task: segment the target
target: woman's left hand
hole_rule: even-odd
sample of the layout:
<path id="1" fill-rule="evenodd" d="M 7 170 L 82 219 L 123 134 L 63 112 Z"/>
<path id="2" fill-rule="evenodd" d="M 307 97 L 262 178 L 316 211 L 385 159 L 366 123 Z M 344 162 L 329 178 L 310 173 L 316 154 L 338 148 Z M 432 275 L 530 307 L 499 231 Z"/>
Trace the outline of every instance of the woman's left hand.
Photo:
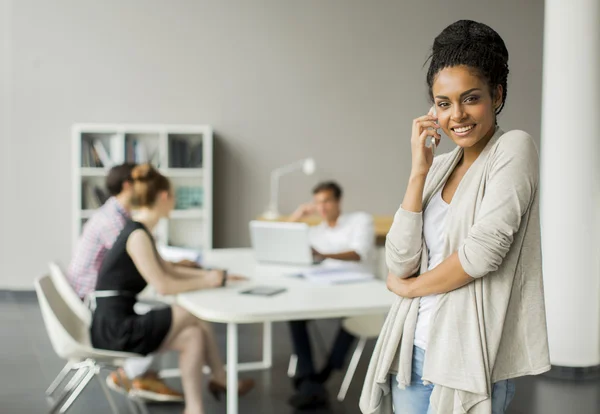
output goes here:
<path id="1" fill-rule="evenodd" d="M 230 281 L 234 282 L 238 282 L 245 281 L 249 280 L 249 278 L 245 276 L 241 275 L 233 274 L 229 274 L 227 277 L 227 282 L 231 282 Z"/>
<path id="2" fill-rule="evenodd" d="M 391 273 L 388 273 L 387 280 L 387 285 L 388 289 L 397 295 L 406 298 L 413 298 L 415 297 L 412 292 L 413 285 L 417 278 L 413 277 L 402 279 Z"/>

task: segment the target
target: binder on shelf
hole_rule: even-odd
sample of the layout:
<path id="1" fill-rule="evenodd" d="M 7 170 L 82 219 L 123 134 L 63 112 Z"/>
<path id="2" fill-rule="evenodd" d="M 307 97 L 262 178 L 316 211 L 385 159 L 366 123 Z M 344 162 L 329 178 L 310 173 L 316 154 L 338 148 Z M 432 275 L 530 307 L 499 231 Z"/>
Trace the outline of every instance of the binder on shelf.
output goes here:
<path id="1" fill-rule="evenodd" d="M 125 162 L 123 150 L 123 141 L 114 136 L 110 141 L 110 151 L 111 159 L 114 165 L 119 165 Z"/>
<path id="2" fill-rule="evenodd" d="M 203 143 L 193 144 L 187 140 L 176 137 L 170 137 L 169 142 L 169 168 L 201 168 L 203 160 Z"/>

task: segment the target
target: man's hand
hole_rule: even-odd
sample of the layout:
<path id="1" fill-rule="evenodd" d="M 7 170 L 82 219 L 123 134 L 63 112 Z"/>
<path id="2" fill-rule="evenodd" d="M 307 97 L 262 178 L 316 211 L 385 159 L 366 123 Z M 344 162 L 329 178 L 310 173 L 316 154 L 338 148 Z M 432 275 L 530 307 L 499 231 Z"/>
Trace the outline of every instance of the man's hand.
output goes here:
<path id="1" fill-rule="evenodd" d="M 312 215 L 316 213 L 316 208 L 314 204 L 312 203 L 307 203 L 300 205 L 296 210 L 290 217 L 290 221 L 298 221 L 305 217 Z"/>
<path id="2" fill-rule="evenodd" d="M 314 248 L 312 248 L 311 247 L 314 260 L 318 262 L 322 261 L 326 259 L 326 256 L 318 251 Z"/>
<path id="3" fill-rule="evenodd" d="M 412 277 L 404 279 L 400 278 L 396 276 L 391 273 L 388 273 L 387 280 L 387 289 L 399 296 L 406 298 L 412 298 L 416 297 L 413 293 L 414 282 L 416 281 L 416 277 Z"/>
<path id="4" fill-rule="evenodd" d="M 201 266 L 197 263 L 193 261 L 185 259 L 177 262 L 173 263 L 174 265 L 179 266 L 191 268 L 201 268 Z"/>

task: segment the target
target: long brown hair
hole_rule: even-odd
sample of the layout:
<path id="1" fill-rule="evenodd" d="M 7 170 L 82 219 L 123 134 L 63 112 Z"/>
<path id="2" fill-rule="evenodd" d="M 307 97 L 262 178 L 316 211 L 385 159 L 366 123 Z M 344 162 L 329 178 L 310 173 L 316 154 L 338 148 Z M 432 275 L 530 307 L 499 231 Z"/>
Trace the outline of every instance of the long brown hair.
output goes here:
<path id="1" fill-rule="evenodd" d="M 133 193 L 131 202 L 133 207 L 152 207 L 155 203 L 159 193 L 163 191 L 169 191 L 171 187 L 169 180 L 149 164 L 143 164 L 137 166 L 132 170 L 131 175 L 133 182 Z"/>

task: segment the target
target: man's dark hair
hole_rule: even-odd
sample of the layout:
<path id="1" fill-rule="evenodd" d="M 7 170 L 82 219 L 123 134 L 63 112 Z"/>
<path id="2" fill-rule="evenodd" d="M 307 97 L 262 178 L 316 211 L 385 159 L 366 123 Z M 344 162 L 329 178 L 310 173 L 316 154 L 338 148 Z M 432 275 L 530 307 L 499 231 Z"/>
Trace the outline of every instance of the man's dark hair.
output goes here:
<path id="1" fill-rule="evenodd" d="M 445 68 L 463 65 L 469 67 L 488 84 L 493 99 L 495 97 L 497 85 L 501 85 L 503 90 L 502 97 L 502 102 L 496 110 L 496 116 L 502 111 L 507 97 L 507 80 L 509 72 L 508 64 L 509 54 L 504 42 L 498 33 L 485 24 L 469 20 L 460 20 L 445 28 L 434 40 L 430 57 L 430 64 L 427 74 L 427 81 L 430 98 L 433 99 L 432 88 L 437 73 Z"/>
<path id="2" fill-rule="evenodd" d="M 123 164 L 112 167 L 108 173 L 106 177 L 105 185 L 108 190 L 111 196 L 115 196 L 122 192 L 123 188 L 123 184 L 126 182 L 132 182 L 132 178 L 131 174 L 133 169 L 136 167 L 136 163 L 123 163 Z"/>
<path id="3" fill-rule="evenodd" d="M 332 181 L 325 181 L 327 182 L 322 182 L 317 185 L 313 188 L 313 195 L 325 191 L 331 191 L 335 199 L 339 201 L 342 196 L 342 189 L 336 182 Z"/>

